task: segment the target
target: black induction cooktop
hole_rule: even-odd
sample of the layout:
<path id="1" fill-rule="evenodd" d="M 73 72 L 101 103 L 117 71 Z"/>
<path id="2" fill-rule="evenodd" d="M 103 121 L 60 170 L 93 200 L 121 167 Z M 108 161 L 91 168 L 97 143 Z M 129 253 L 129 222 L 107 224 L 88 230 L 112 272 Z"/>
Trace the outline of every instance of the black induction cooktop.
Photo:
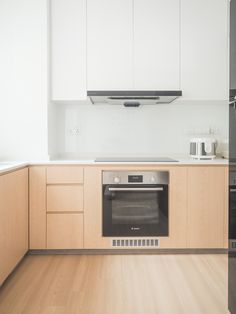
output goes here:
<path id="1" fill-rule="evenodd" d="M 177 162 L 179 161 L 168 157 L 101 157 L 95 159 L 95 162 Z"/>

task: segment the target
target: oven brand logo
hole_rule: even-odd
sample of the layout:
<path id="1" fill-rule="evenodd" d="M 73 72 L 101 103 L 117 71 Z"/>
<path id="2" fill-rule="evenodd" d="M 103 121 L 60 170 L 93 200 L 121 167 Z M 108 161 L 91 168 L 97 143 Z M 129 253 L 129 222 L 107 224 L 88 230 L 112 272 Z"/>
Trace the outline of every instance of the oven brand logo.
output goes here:
<path id="1" fill-rule="evenodd" d="M 140 227 L 131 227 L 132 232 L 133 231 L 138 230 L 140 230 Z"/>

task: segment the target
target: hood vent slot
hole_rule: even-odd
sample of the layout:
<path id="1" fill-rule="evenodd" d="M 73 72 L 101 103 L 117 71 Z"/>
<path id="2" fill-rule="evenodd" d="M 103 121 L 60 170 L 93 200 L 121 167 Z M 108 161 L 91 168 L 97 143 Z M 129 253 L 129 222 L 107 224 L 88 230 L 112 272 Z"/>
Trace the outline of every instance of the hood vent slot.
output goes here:
<path id="1" fill-rule="evenodd" d="M 108 99 L 113 100 L 138 100 L 136 99 L 141 100 L 159 100 L 160 98 L 159 96 L 153 97 L 137 97 L 139 96 L 135 97 L 136 96 L 129 97 L 131 96 L 124 97 L 110 96 L 112 97 L 108 97 Z"/>
<path id="2" fill-rule="evenodd" d="M 182 91 L 177 91 L 88 91 L 87 94 L 93 104 L 102 104 L 119 105 L 123 105 L 127 107 L 137 107 L 141 105 L 154 105 L 159 104 L 170 103 L 182 95 Z"/>

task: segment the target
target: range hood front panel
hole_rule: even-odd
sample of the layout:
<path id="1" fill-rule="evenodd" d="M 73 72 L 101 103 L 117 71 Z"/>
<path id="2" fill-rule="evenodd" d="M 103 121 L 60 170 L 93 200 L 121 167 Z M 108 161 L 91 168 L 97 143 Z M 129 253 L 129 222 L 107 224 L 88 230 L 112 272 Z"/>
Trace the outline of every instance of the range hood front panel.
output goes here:
<path id="1" fill-rule="evenodd" d="M 128 103 L 138 103 L 141 105 L 152 105 L 164 103 L 170 103 L 180 96 L 182 96 L 182 91 L 88 91 L 87 94 L 93 104 L 103 104 L 120 105 L 124 105 Z"/>

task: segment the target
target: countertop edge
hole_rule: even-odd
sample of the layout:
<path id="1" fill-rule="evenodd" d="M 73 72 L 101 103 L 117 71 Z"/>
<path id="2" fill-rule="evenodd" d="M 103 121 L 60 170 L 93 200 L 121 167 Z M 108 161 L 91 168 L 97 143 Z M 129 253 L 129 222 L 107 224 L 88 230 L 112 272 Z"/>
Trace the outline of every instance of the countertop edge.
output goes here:
<path id="1" fill-rule="evenodd" d="M 189 160 L 179 159 L 179 162 L 96 162 L 93 160 L 60 160 L 44 161 L 40 161 L 18 162 L 0 163 L 0 175 L 5 173 L 10 172 L 29 166 L 35 166 L 66 165 L 72 165 L 95 166 L 120 166 L 118 167 L 125 166 L 123 167 L 132 166 L 156 166 L 154 167 L 161 166 L 169 166 L 167 167 L 176 166 L 229 166 L 229 161 L 225 159 L 217 159 L 209 161 L 203 160 Z"/>
<path id="2" fill-rule="evenodd" d="M 1 162 L 0 165 L 0 175 L 2 175 L 8 173 L 13 172 L 18 170 L 29 166 L 29 163 L 27 162 L 24 162 L 20 163 L 13 163 L 9 165 L 1 165 Z"/>

